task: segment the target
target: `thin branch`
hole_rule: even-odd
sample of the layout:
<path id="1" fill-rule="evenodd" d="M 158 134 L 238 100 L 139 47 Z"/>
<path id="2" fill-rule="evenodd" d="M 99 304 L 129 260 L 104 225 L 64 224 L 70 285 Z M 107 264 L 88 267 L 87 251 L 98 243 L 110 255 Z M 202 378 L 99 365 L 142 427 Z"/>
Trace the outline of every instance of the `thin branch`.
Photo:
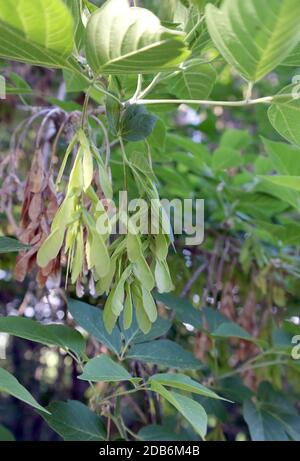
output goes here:
<path id="1" fill-rule="evenodd" d="M 139 100 L 141 100 L 149 94 L 159 81 L 162 75 L 162 73 L 158 73 L 147 87 L 141 92 L 139 96 Z"/>
<path id="2" fill-rule="evenodd" d="M 101 92 L 107 96 L 108 96 L 115 100 L 120 104 L 122 104 L 122 103 L 119 98 L 112 93 L 111 93 L 108 91 L 104 89 L 100 86 L 99 86 L 94 83 L 92 86 L 97 90 Z"/>
<path id="3" fill-rule="evenodd" d="M 141 74 L 139 74 L 138 77 L 136 90 L 132 98 L 133 102 L 134 101 L 139 98 L 141 93 L 142 87 L 142 85 L 143 79 Z"/>
<path id="4" fill-rule="evenodd" d="M 36 149 L 38 149 L 41 147 L 42 139 L 45 134 L 45 129 L 48 125 L 48 123 L 52 118 L 55 114 L 65 114 L 65 113 L 61 108 L 55 107 L 54 109 L 50 110 L 44 118 L 41 124 L 37 134 L 36 141 Z"/>
<path id="5" fill-rule="evenodd" d="M 192 276 L 188 281 L 184 287 L 180 295 L 180 298 L 182 298 L 186 297 L 189 292 L 194 284 L 202 273 L 203 273 L 207 266 L 207 264 L 206 262 L 204 263 L 198 267 Z"/>
<path id="6" fill-rule="evenodd" d="M 110 395 L 106 397 L 105 397 L 98 402 L 98 404 L 102 404 L 106 402 L 108 402 L 112 399 L 130 394 L 135 393 L 139 391 L 143 391 L 147 390 L 144 385 L 140 385 L 133 389 L 116 393 Z"/>
<path id="7" fill-rule="evenodd" d="M 85 126 L 87 120 L 88 108 L 89 99 L 90 97 L 90 93 L 91 87 L 90 87 L 85 94 L 85 97 L 82 110 L 81 119 L 81 128 L 83 129 Z"/>
<path id="8" fill-rule="evenodd" d="M 229 372 L 222 375 L 218 376 L 218 379 L 224 379 L 244 372 L 252 369 L 259 368 L 266 366 L 268 366 L 287 363 L 287 362 L 281 359 L 272 360 L 264 362 L 258 363 L 254 363 L 265 357 L 270 355 L 274 355 L 285 356 L 283 355 L 289 356 L 289 354 L 282 351 L 277 351 L 272 349 L 264 352 L 251 358 L 239 367 Z"/>
<path id="9" fill-rule="evenodd" d="M 244 373 L 244 372 L 260 368 L 263 368 L 276 365 L 283 365 L 288 363 L 287 360 L 272 360 L 274 361 L 269 361 L 256 364 L 243 368 L 243 367 L 236 369 L 231 372 L 218 377 L 218 379 L 223 379 L 231 377 L 237 374 Z"/>
<path id="10" fill-rule="evenodd" d="M 124 190 L 126 190 L 128 189 L 127 178 L 127 170 L 126 168 L 129 163 L 129 162 L 126 155 L 125 147 L 123 141 L 121 137 L 119 137 L 119 141 L 120 143 L 122 156 L 123 164 L 124 185 Z"/>
<path id="11" fill-rule="evenodd" d="M 97 117 L 93 115 L 91 115 L 91 118 L 96 121 L 97 124 L 101 127 L 105 140 L 106 152 L 105 165 L 107 168 L 109 164 L 111 151 L 109 137 L 108 132 L 105 126 L 101 120 Z"/>
<path id="12" fill-rule="evenodd" d="M 124 424 L 124 428 L 128 434 L 132 436 L 135 439 L 139 441 L 143 441 L 143 439 L 132 431 Z"/>
<path id="13" fill-rule="evenodd" d="M 205 19 L 205 15 L 203 15 L 196 23 L 186 36 L 184 40 L 187 44 L 188 43 L 190 38 L 201 24 L 204 20 Z"/>
<path id="14" fill-rule="evenodd" d="M 231 101 L 224 101 L 202 100 L 176 99 L 137 99 L 136 104 L 146 105 L 157 104 L 194 104 L 201 105 L 218 106 L 241 107 L 250 105 L 263 104 L 271 104 L 274 98 L 273 96 L 265 97 L 251 100 Z"/>

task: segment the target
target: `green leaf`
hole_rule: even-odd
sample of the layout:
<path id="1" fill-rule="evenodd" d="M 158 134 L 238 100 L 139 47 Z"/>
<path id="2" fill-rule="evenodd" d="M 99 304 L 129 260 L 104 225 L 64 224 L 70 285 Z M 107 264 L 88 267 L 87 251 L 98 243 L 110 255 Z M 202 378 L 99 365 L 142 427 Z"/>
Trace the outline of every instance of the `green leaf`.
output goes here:
<path id="1" fill-rule="evenodd" d="M 271 141 L 267 139 L 263 138 L 265 149 L 271 159 L 273 166 L 278 174 L 281 175 L 300 176 L 300 149 L 292 145 L 285 143 Z"/>
<path id="2" fill-rule="evenodd" d="M 174 310 L 177 318 L 183 323 L 189 324 L 200 330 L 210 332 L 214 330 L 220 325 L 228 320 L 227 318 L 214 309 L 205 307 L 201 309 L 195 308 L 188 300 L 177 297 L 171 294 L 161 294 L 155 293 L 155 299 L 160 302 L 164 303 L 167 307 Z"/>
<path id="3" fill-rule="evenodd" d="M 210 154 L 207 149 L 204 145 L 199 143 L 195 143 L 192 139 L 174 134 L 168 133 L 166 139 L 166 150 L 170 151 L 178 148 L 189 154 L 184 156 L 189 158 L 190 154 L 193 154 L 192 160 L 194 160 L 193 165 L 193 171 L 195 168 L 195 163 L 200 169 L 206 166 L 206 160 L 210 159 Z"/>
<path id="4" fill-rule="evenodd" d="M 300 191 L 300 176 L 292 176 L 284 175 L 268 176 L 264 175 L 259 177 L 265 181 L 269 182 L 278 186 L 283 186 L 292 190 L 299 191 Z"/>
<path id="5" fill-rule="evenodd" d="M 187 300 L 178 298 L 172 295 L 166 294 L 155 294 L 155 300 L 162 302 L 169 307 L 175 310 L 177 318 L 184 323 L 189 324 L 200 330 L 205 332 L 210 335 L 217 337 L 235 337 L 253 342 L 261 347 L 265 347 L 265 342 L 252 337 L 249 333 L 237 324 L 231 322 L 217 311 L 206 307 L 200 310 L 192 306 Z"/>
<path id="6" fill-rule="evenodd" d="M 2 253 L 6 253 L 23 251 L 29 248 L 31 247 L 28 245 L 23 244 L 17 240 L 13 238 L 2 236 L 0 238 L 0 254 Z"/>
<path id="7" fill-rule="evenodd" d="M 119 102 L 114 98 L 110 96 L 106 96 L 106 113 L 108 125 L 109 129 L 113 136 L 117 136 L 118 135 L 120 119 L 121 115 L 121 106 Z M 115 92 L 112 92 L 112 90 L 109 91 L 116 96 Z"/>
<path id="8" fill-rule="evenodd" d="M 151 147 L 160 150 L 164 150 L 165 146 L 166 132 L 166 126 L 162 120 L 158 118 L 157 119 L 151 134 L 150 135 L 147 140 Z"/>
<path id="9" fill-rule="evenodd" d="M 299 121 L 300 105 L 299 91 L 295 85 L 289 85 L 284 88 L 273 98 L 273 102 L 268 111 L 268 116 L 271 124 L 279 134 L 290 142 L 299 146 L 300 144 L 300 123 Z"/>
<path id="10" fill-rule="evenodd" d="M 150 384 L 153 391 L 159 393 L 163 397 L 177 409 L 188 421 L 192 425 L 195 430 L 201 437 L 203 439 L 205 438 L 207 430 L 207 415 L 203 407 L 197 402 L 188 397 L 182 395 L 176 392 L 170 392 L 160 384 L 154 381 Z"/>
<path id="11" fill-rule="evenodd" d="M 300 4 L 298 0 L 269 0 L 265 2 L 258 0 L 224 0 L 221 10 L 210 4 L 206 8 L 206 16 L 209 33 L 216 47 L 226 60 L 247 80 L 255 82 L 261 79 L 279 65 L 292 51 L 300 40 L 299 22 L 300 18 Z"/>
<path id="12" fill-rule="evenodd" d="M 75 73 L 68 69 L 63 69 L 63 75 L 66 87 L 66 92 L 69 93 L 75 93 L 80 92 L 85 90 L 89 87 L 89 83 L 87 79 L 82 75 Z M 60 101 L 60 104 L 75 104 L 74 101 Z M 56 102 L 56 100 L 51 98 L 50 101 L 51 102 L 55 103 L 55 105 L 58 105 L 59 101 Z"/>
<path id="13" fill-rule="evenodd" d="M 192 51 L 192 56 L 196 57 L 201 56 L 208 46 L 212 45 L 210 36 L 208 32 L 206 22 L 203 20 L 203 16 L 197 8 L 191 7 L 187 13 L 186 21 L 185 19 L 184 24 L 184 30 L 187 35 L 186 41 L 189 43 L 189 47 Z"/>
<path id="14" fill-rule="evenodd" d="M 7 371 L 0 367 L 0 391 L 8 394 L 26 403 L 36 409 L 44 413 L 48 413 L 48 411 L 41 406 L 33 397 L 27 390 L 25 387 L 23 387 L 15 377 Z"/>
<path id="15" fill-rule="evenodd" d="M 283 243 L 285 245 L 300 245 L 300 224 L 296 223 L 293 221 L 285 221 L 285 225 L 278 225 L 272 224 L 268 222 L 262 221 L 256 221 L 257 226 L 261 229 L 269 232 L 270 236 L 276 240 Z"/>
<path id="16" fill-rule="evenodd" d="M 77 323 L 89 333 L 102 343 L 106 345 L 111 351 L 118 355 L 121 351 L 121 338 L 119 329 L 116 326 L 110 335 L 105 328 L 103 320 L 103 311 L 86 303 L 73 299 L 68 299 L 68 308 L 74 319 Z"/>
<path id="17" fill-rule="evenodd" d="M 167 386 L 178 389 L 188 392 L 198 394 L 207 397 L 217 399 L 221 399 L 216 393 L 187 376 L 183 374 L 165 373 L 160 373 L 162 374 L 157 374 L 150 377 L 149 382 L 150 384 L 153 381 L 160 383 L 162 385 Z"/>
<path id="18" fill-rule="evenodd" d="M 196 308 L 188 301 L 175 296 L 171 294 L 163 294 L 155 293 L 154 296 L 157 301 L 161 302 L 167 306 L 175 311 L 176 315 L 182 322 L 187 323 L 197 328 L 202 328 L 201 312 Z"/>
<path id="19" fill-rule="evenodd" d="M 19 94 L 17 95 L 24 94 L 32 94 L 32 89 L 28 83 L 21 77 L 16 73 L 15 72 L 11 72 L 9 76 L 10 81 L 13 83 L 14 87 L 6 87 L 6 93 L 9 94 Z"/>
<path id="20" fill-rule="evenodd" d="M 66 441 L 106 441 L 106 431 L 103 423 L 101 419 L 85 405 L 78 401 L 70 400 L 66 402 L 55 402 L 50 404 L 48 408 L 51 414 L 49 415 L 43 415 L 43 417 L 50 427 L 62 437 Z"/>
<path id="21" fill-rule="evenodd" d="M 251 398 L 254 394 L 249 388 L 244 385 L 242 380 L 238 377 L 230 377 L 221 380 L 217 390 L 222 393 L 226 398 L 238 403 L 242 403 L 246 400 Z"/>
<path id="22" fill-rule="evenodd" d="M 163 318 L 159 317 L 157 319 L 152 325 L 151 330 L 146 334 L 143 333 L 138 326 L 135 313 L 133 311 L 133 317 L 131 327 L 127 330 L 121 328 L 123 334 L 125 339 L 126 344 L 130 344 L 132 343 L 136 344 L 149 342 L 162 336 L 166 335 L 170 328 L 172 324 L 172 322 Z M 123 322 L 120 322 L 121 327 Z"/>
<path id="23" fill-rule="evenodd" d="M 297 44 L 297 45 L 289 55 L 284 61 L 282 64 L 282 65 L 295 67 L 299 67 L 300 65 L 300 43 Z"/>
<path id="24" fill-rule="evenodd" d="M 227 323 L 223 323 L 216 328 L 213 332 L 213 336 L 226 338 L 227 337 L 235 337 L 250 341 L 255 341 L 255 339 L 245 330 L 237 324 L 232 322 L 225 322 Z"/>
<path id="25" fill-rule="evenodd" d="M 70 67 L 72 63 L 68 61 L 73 49 L 73 31 L 74 25 L 72 16 L 65 4 L 60 0 L 48 0 L 46 3 L 39 0 L 23 1 L 25 0 L 7 0 L 1 4 L 0 15 L 0 56 L 4 58 L 47 67 Z"/>
<path id="26" fill-rule="evenodd" d="M 215 150 L 212 159 L 212 169 L 216 172 L 230 168 L 238 168 L 243 162 L 243 158 L 238 151 L 231 148 L 221 146 Z"/>
<path id="27" fill-rule="evenodd" d="M 63 0 L 71 12 L 73 17 L 75 28 L 74 39 L 76 48 L 78 53 L 80 52 L 84 45 L 85 32 L 85 28 L 83 24 L 81 15 L 82 7 L 82 0 Z"/>
<path id="28" fill-rule="evenodd" d="M 201 63 L 201 60 L 194 60 L 186 63 L 183 63 L 178 71 L 176 71 L 175 75 L 167 80 L 169 91 L 179 99 L 206 99 L 210 95 L 215 83 L 217 75 L 213 66 L 209 64 L 205 64 Z"/>
<path id="29" fill-rule="evenodd" d="M 13 434 L 7 428 L 2 425 L 0 425 L 0 442 L 6 441 L 13 442 L 15 441 L 15 438 Z"/>
<path id="30" fill-rule="evenodd" d="M 280 200 L 284 206 L 285 202 L 300 211 L 300 194 L 295 192 L 294 190 L 287 187 L 278 185 L 273 182 L 268 180 L 269 176 L 263 176 L 265 175 L 259 177 L 263 180 L 257 184 L 255 188 L 256 191 L 273 196 Z M 265 215 L 260 217 L 260 219 L 264 219 Z"/>
<path id="31" fill-rule="evenodd" d="M 235 129 L 227 129 L 222 135 L 220 142 L 220 147 L 224 147 L 229 148 L 236 150 L 239 150 L 247 148 L 251 143 L 252 139 L 250 134 L 249 132 L 245 130 Z"/>
<path id="32" fill-rule="evenodd" d="M 93 12 L 97 10 L 98 8 L 95 3 L 92 2 L 88 0 L 83 0 L 84 2 L 85 7 L 89 10 L 88 11 L 92 13 Z"/>
<path id="33" fill-rule="evenodd" d="M 264 382 L 259 387 L 257 398 L 257 402 L 255 405 L 250 399 L 245 401 L 243 409 L 244 417 L 248 425 L 252 441 L 287 441 L 291 440 L 300 441 L 300 417 L 298 412 L 284 393 L 275 391 L 272 387 L 270 383 Z"/>
<path id="34" fill-rule="evenodd" d="M 127 370 L 117 363 L 112 360 L 111 358 L 104 354 L 99 356 L 92 359 L 87 362 L 83 369 L 83 374 L 79 376 L 79 379 L 88 381 L 99 382 L 109 382 L 130 381 L 134 380 Z"/>
<path id="35" fill-rule="evenodd" d="M 252 336 L 243 328 L 238 324 L 231 322 L 227 321 L 221 324 L 212 332 L 212 336 L 217 337 L 224 338 L 228 338 L 232 337 L 241 339 L 243 340 L 252 342 L 263 348 L 267 345 L 267 343 Z"/>
<path id="36" fill-rule="evenodd" d="M 174 428 L 163 425 L 157 425 L 153 424 L 153 425 L 144 426 L 139 430 L 138 435 L 142 440 L 147 441 L 187 441 L 187 434 L 183 433 L 184 434 L 178 434 L 174 432 Z"/>
<path id="37" fill-rule="evenodd" d="M 170 367 L 178 369 L 198 369 L 202 367 L 202 364 L 194 357 L 192 353 L 185 350 L 179 345 L 171 340 L 161 339 L 155 341 L 134 345 L 126 357 L 132 359 L 139 360 L 148 363 L 153 363 L 165 367 Z"/>
<path id="38" fill-rule="evenodd" d="M 86 44 L 86 53 L 88 62 L 96 74 L 134 74 L 153 73 L 173 68 L 186 59 L 189 53 L 184 43 L 184 34 L 164 27 L 160 23 L 159 19 L 151 12 L 143 8 L 131 8 L 127 0 L 109 0 L 98 10 L 92 14 L 87 25 Z"/>
<path id="39" fill-rule="evenodd" d="M 74 329 L 61 325 L 43 325 L 36 321 L 21 317 L 10 316 L 6 317 L 0 317 L 0 332 L 4 332 L 18 337 L 37 342 L 43 344 L 61 347 L 62 349 L 74 351 L 79 356 L 83 356 L 85 349 L 85 341 L 81 334 Z"/>
<path id="40" fill-rule="evenodd" d="M 134 105 L 134 104 L 127 107 L 124 112 L 122 116 L 121 125 L 121 135 L 124 140 L 129 141 L 140 141 L 146 139 L 152 132 L 154 128 L 157 118 L 153 115 L 148 112 L 144 105 Z"/>

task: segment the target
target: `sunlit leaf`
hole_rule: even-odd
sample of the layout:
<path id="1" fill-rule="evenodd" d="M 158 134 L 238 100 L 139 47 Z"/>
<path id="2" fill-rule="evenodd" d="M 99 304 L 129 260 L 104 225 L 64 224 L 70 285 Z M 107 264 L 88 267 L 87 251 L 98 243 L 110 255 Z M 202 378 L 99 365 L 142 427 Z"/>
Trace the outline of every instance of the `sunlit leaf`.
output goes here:
<path id="1" fill-rule="evenodd" d="M 293 144 L 300 146 L 300 125 L 299 121 L 300 107 L 300 95 L 296 85 L 289 85 L 281 90 L 273 99 L 273 102 L 268 111 L 268 116 L 270 121 L 273 126 L 280 134 L 283 137 Z"/>
<path id="2" fill-rule="evenodd" d="M 151 385 L 152 389 L 163 397 L 177 409 L 189 422 L 200 435 L 203 440 L 206 436 L 207 428 L 207 415 L 203 407 L 199 403 L 195 401 L 190 398 L 176 392 L 170 392 L 163 386 L 157 382 L 153 381 Z"/>
<path id="3" fill-rule="evenodd" d="M 217 74 L 212 65 L 208 64 L 204 64 L 197 60 L 193 60 L 183 64 L 173 77 L 168 80 L 168 87 L 171 93 L 179 99 L 204 99 L 208 98 L 215 84 Z"/>
<path id="4" fill-rule="evenodd" d="M 158 18 L 148 10 L 141 8 L 130 8 L 128 0 L 109 0 L 98 10 L 92 14 L 87 26 L 86 46 L 87 60 L 96 74 L 106 74 L 125 73 L 129 74 L 138 73 L 152 73 L 166 69 L 174 68 L 188 56 L 189 52 L 184 44 L 184 34 L 162 26 Z"/>
<path id="5" fill-rule="evenodd" d="M 226 0 L 220 9 L 210 4 L 206 6 L 206 14 L 208 29 L 216 47 L 227 61 L 246 79 L 253 82 L 258 81 L 280 64 L 292 51 L 300 40 L 299 22 L 300 16 L 300 3 L 296 0 L 269 0 L 265 2 L 258 0 Z"/>
<path id="6" fill-rule="evenodd" d="M 9 59 L 26 62 L 47 67 L 70 67 L 68 60 L 72 52 L 74 43 L 73 38 L 74 22 L 71 14 L 67 7 L 62 0 L 51 0 L 44 2 L 37 0 L 25 1 L 27 0 L 8 0 L 1 3 L 0 14 L 0 56 Z"/>

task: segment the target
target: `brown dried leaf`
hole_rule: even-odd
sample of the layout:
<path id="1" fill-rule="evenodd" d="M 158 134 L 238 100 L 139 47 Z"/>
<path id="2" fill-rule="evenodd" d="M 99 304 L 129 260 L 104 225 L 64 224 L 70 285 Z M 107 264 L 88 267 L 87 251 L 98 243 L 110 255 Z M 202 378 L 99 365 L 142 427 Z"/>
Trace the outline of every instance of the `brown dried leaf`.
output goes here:
<path id="1" fill-rule="evenodd" d="M 39 220 L 40 217 L 42 212 L 42 206 L 43 202 L 42 201 L 42 197 L 41 193 L 37 193 L 39 194 L 34 194 L 30 203 L 29 210 L 28 208 L 28 213 L 30 220 L 34 222 Z"/>
<path id="2" fill-rule="evenodd" d="M 41 150 L 37 150 L 34 156 L 30 172 L 28 177 L 28 181 L 26 187 L 30 192 L 37 193 L 41 192 L 45 187 L 46 186 L 45 182 L 45 178 L 44 165 L 43 156 Z"/>

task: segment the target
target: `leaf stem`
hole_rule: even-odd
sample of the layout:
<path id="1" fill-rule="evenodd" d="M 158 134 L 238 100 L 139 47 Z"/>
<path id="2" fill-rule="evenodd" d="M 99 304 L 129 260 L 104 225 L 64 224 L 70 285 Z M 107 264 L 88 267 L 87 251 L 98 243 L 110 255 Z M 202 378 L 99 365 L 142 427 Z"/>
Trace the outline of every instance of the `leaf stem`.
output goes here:
<path id="1" fill-rule="evenodd" d="M 218 380 L 228 378 L 237 374 L 243 373 L 243 372 L 259 368 L 261 368 L 274 365 L 286 364 L 287 360 L 280 359 L 265 361 L 266 362 L 255 363 L 255 361 L 260 359 L 261 357 L 265 355 L 270 355 L 266 353 L 265 353 L 251 359 L 243 365 L 232 371 L 218 376 Z"/>
<path id="2" fill-rule="evenodd" d="M 83 373 L 83 363 L 80 357 L 76 357 L 70 350 L 67 350 L 67 353 L 73 358 L 80 368 Z M 94 384 L 90 381 L 88 381 L 89 384 L 92 389 L 95 390 L 95 388 Z"/>
<path id="3" fill-rule="evenodd" d="M 110 417 L 111 419 L 114 423 L 119 432 L 120 436 L 125 440 L 127 440 L 127 436 L 125 432 L 124 432 L 125 430 L 123 426 L 122 420 L 121 420 L 115 416 L 111 414 L 110 413 Z"/>
<path id="4" fill-rule="evenodd" d="M 184 40 L 187 44 L 188 43 L 190 38 L 197 29 L 200 24 L 201 26 L 201 24 L 204 20 L 205 19 L 205 15 L 203 15 L 196 23 L 190 31 L 189 31 Z"/>
<path id="5" fill-rule="evenodd" d="M 141 92 L 139 96 L 139 100 L 140 100 L 149 94 L 150 92 L 156 85 L 159 81 L 162 75 L 162 73 L 161 72 L 156 75 L 148 86 L 142 91 Z"/>
<path id="6" fill-rule="evenodd" d="M 84 129 L 87 119 L 87 112 L 90 95 L 90 92 L 91 88 L 90 86 L 86 92 L 84 101 L 83 106 L 81 117 L 81 128 Z"/>
<path id="7" fill-rule="evenodd" d="M 107 96 L 108 96 L 115 100 L 120 104 L 122 104 L 121 100 L 115 95 L 106 90 L 100 86 L 99 86 L 94 83 L 93 86 L 95 89 L 101 92 Z"/>
<path id="8" fill-rule="evenodd" d="M 253 82 L 249 82 L 248 84 L 245 92 L 245 96 L 244 96 L 246 101 L 250 101 L 251 99 L 253 88 Z"/>
<path id="9" fill-rule="evenodd" d="M 128 164 L 129 163 L 127 158 L 125 149 L 122 137 L 119 137 L 119 139 L 121 150 L 123 162 L 124 183 L 124 190 L 128 191 L 127 190 L 128 188 L 127 179 L 127 172 L 126 167 Z"/>
<path id="10" fill-rule="evenodd" d="M 139 386 L 138 386 L 133 389 L 116 393 L 110 394 L 109 396 L 105 397 L 98 402 L 99 405 L 109 401 L 112 399 L 130 394 L 135 393 L 139 391 L 143 391 L 147 390 L 145 385 L 143 384 Z"/>
<path id="11" fill-rule="evenodd" d="M 110 144 L 108 132 L 105 126 L 101 120 L 97 117 L 93 115 L 90 117 L 101 127 L 104 137 L 106 149 L 105 166 L 108 167 L 109 165 L 111 151 L 110 148 Z"/>
<path id="12" fill-rule="evenodd" d="M 89 4 L 90 3 L 86 0 L 83 0 L 84 6 L 89 10 L 87 11 L 92 12 L 91 7 Z"/>
<path id="13" fill-rule="evenodd" d="M 157 104 L 195 104 L 199 105 L 220 106 L 241 107 L 250 105 L 263 104 L 271 104 L 274 98 L 273 96 L 265 97 L 251 100 L 231 101 L 224 101 L 202 100 L 176 99 L 137 99 L 136 104 L 148 105 Z"/>
<path id="14" fill-rule="evenodd" d="M 138 74 L 137 85 L 136 91 L 135 92 L 132 98 L 132 101 L 134 101 L 139 98 L 142 88 L 142 74 Z"/>
<path id="15" fill-rule="evenodd" d="M 143 441 L 143 439 L 132 431 L 124 424 L 124 428 L 128 434 L 132 436 L 135 439 L 139 441 Z"/>

